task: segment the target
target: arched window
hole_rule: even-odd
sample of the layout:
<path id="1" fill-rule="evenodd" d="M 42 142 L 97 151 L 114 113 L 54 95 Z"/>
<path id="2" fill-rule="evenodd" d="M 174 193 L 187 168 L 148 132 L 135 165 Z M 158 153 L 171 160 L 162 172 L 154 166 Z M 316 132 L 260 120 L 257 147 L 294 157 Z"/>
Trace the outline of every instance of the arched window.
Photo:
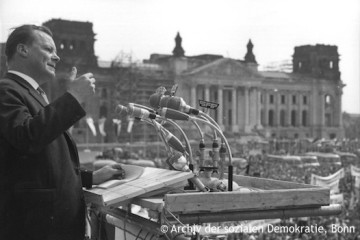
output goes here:
<path id="1" fill-rule="evenodd" d="M 302 112 L 302 126 L 307 126 L 307 112 L 308 111 L 304 110 Z"/>
<path id="2" fill-rule="evenodd" d="M 269 110 L 268 118 L 268 122 L 269 126 L 274 126 L 274 111 L 273 110 Z"/>
<path id="3" fill-rule="evenodd" d="M 325 107 L 333 105 L 332 104 L 332 100 L 331 96 L 327 94 L 326 96 L 325 94 Z"/>
<path id="4" fill-rule="evenodd" d="M 292 110 L 291 113 L 291 125 L 294 126 L 296 125 L 296 110 Z"/>
<path id="5" fill-rule="evenodd" d="M 280 113 L 280 126 L 285 126 L 285 110 L 281 110 Z"/>

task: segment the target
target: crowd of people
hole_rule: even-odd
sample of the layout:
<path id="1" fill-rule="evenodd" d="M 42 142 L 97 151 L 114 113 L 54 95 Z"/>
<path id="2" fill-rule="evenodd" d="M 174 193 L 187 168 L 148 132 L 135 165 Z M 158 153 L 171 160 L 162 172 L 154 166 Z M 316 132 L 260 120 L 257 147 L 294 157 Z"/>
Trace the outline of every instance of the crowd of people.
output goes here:
<path id="1" fill-rule="evenodd" d="M 330 164 L 304 167 L 286 163 L 282 164 L 274 164 L 267 161 L 266 153 L 259 155 L 250 157 L 250 166 L 248 174 L 252 176 L 259 176 L 263 178 L 293 182 L 310 184 L 311 174 L 326 177 L 345 167 L 345 176 L 340 179 L 339 186 L 340 193 L 342 193 L 344 200 L 342 204 L 343 210 L 340 215 L 326 217 L 320 216 L 314 217 L 283 219 L 277 223 L 278 226 L 323 226 L 327 233 L 315 233 L 297 232 L 293 233 L 283 232 L 274 232 L 242 233 L 234 233 L 222 237 L 223 239 L 250 240 L 318 240 L 326 239 L 329 240 L 356 240 L 360 239 L 360 202 L 351 203 L 350 199 L 355 192 L 354 185 L 354 178 L 348 169 L 352 164 L 356 167 L 360 167 L 360 156 L 358 148 L 350 147 L 344 145 L 339 148 L 330 149 L 327 145 L 325 149 L 319 149 L 327 152 L 336 150 L 341 151 L 348 151 L 354 153 L 357 157 L 351 162 L 343 160 L 342 165 Z M 243 224 L 241 222 L 230 223 L 236 225 Z M 332 226 L 339 226 L 334 232 Z"/>
<path id="2" fill-rule="evenodd" d="M 339 215 L 324 217 L 320 216 L 314 217 L 283 219 L 276 223 L 277 226 L 323 226 L 327 233 L 315 233 L 297 232 L 293 233 L 285 232 L 269 232 L 245 233 L 238 232 L 219 236 L 204 236 L 205 239 L 250 240 L 320 240 L 324 239 L 337 240 L 356 240 L 360 239 L 360 203 L 350 206 L 350 200 L 353 193 L 354 195 L 354 179 L 346 169 L 345 177 L 340 180 L 339 188 L 344 197 L 343 206 L 343 212 Z M 349 168 L 351 164 L 360 168 L 359 154 L 352 162 L 345 162 L 341 165 L 331 164 L 316 166 L 299 166 L 292 164 L 276 164 L 270 163 L 267 159 L 267 154 L 264 150 L 262 153 L 255 156 L 244 156 L 248 161 L 247 171 L 242 174 L 264 178 L 293 182 L 310 184 L 310 180 L 311 174 L 315 174 L 319 176 L 328 176 L 343 168 Z M 105 154 L 106 158 L 112 158 L 120 161 L 129 158 L 141 158 L 143 153 L 141 150 L 131 154 L 127 150 L 116 151 L 112 150 Z M 357 148 L 348 148 L 344 147 L 336 150 L 349 151 L 358 154 Z M 167 168 L 163 161 L 154 161 L 157 167 Z M 232 222 L 230 223 L 219 223 L 219 225 L 227 224 L 236 226 L 244 224 L 244 222 Z M 339 226 L 346 231 L 332 231 L 331 225 Z M 241 172 L 235 167 L 234 171 Z"/>

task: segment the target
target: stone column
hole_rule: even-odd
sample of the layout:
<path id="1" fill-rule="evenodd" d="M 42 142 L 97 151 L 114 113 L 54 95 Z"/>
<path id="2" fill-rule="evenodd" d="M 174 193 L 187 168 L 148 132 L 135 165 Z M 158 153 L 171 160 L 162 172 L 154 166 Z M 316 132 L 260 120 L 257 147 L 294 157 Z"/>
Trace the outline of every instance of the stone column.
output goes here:
<path id="1" fill-rule="evenodd" d="M 275 91 L 277 92 L 274 92 L 274 102 L 275 106 L 274 117 L 274 126 L 276 127 L 280 126 L 280 96 L 279 91 Z"/>
<path id="2" fill-rule="evenodd" d="M 239 130 L 238 128 L 237 117 L 238 110 L 237 103 L 237 89 L 235 86 L 232 90 L 232 123 L 231 130 L 235 132 Z"/>
<path id="3" fill-rule="evenodd" d="M 249 132 L 250 131 L 249 120 L 249 114 L 250 116 L 249 111 L 250 108 L 249 103 L 250 105 L 249 96 L 249 87 L 245 87 L 244 90 L 244 99 L 245 97 L 244 104 L 245 106 L 244 111 L 245 119 L 244 117 L 245 123 L 245 132 Z"/>
<path id="4" fill-rule="evenodd" d="M 264 90 L 264 98 L 263 96 L 264 104 L 264 125 L 267 126 L 269 125 L 269 98 L 268 90 Z"/>
<path id="5" fill-rule="evenodd" d="M 302 106 L 303 96 L 300 91 L 297 95 L 298 97 L 298 126 L 301 127 L 302 127 Z"/>
<path id="6" fill-rule="evenodd" d="M 256 100 L 255 104 L 256 106 L 256 127 L 257 129 L 261 129 L 262 128 L 261 121 L 261 91 L 257 88 L 253 89 L 255 90 Z"/>
<path id="7" fill-rule="evenodd" d="M 324 127 L 325 123 L 325 95 L 323 91 L 320 91 L 319 94 L 320 102 L 319 100 L 320 104 L 320 120 L 319 122 L 321 127 Z"/>
<path id="8" fill-rule="evenodd" d="M 204 98 L 206 98 L 203 100 L 207 101 L 210 101 L 210 86 L 209 85 L 205 85 L 205 94 Z"/>
<path id="9" fill-rule="evenodd" d="M 339 120 L 338 118 L 339 127 L 342 127 L 343 125 L 342 109 L 342 95 L 338 95 L 338 108 Z"/>
<path id="10" fill-rule="evenodd" d="M 291 108 L 292 96 L 291 92 L 287 92 L 287 96 L 286 97 L 287 99 L 286 118 L 285 126 L 290 127 L 291 125 Z"/>
<path id="11" fill-rule="evenodd" d="M 335 100 L 337 104 L 336 111 L 338 115 L 337 116 L 336 123 L 338 127 L 342 127 L 343 126 L 342 109 L 342 93 L 343 95 L 342 87 L 339 87 L 335 94 L 336 98 Z"/>

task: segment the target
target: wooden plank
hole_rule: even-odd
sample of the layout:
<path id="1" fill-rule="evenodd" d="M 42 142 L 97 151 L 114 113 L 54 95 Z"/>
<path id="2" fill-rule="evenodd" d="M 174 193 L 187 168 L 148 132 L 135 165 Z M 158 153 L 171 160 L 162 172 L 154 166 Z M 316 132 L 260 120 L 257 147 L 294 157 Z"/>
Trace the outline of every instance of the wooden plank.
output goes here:
<path id="1" fill-rule="evenodd" d="M 305 189 L 280 189 L 263 191 L 243 192 L 221 192 L 199 193 L 175 194 L 167 194 L 164 199 L 166 208 L 173 212 L 214 212 L 240 210 L 249 210 L 253 209 L 260 210 L 282 208 L 295 208 L 307 206 L 318 206 L 329 205 L 330 201 L 330 193 L 328 189 L 310 188 Z"/>
<path id="2" fill-rule="evenodd" d="M 150 192 L 143 194 L 139 197 L 144 198 L 146 198 L 154 196 L 167 194 L 167 193 L 176 191 L 179 192 L 178 190 L 181 188 L 182 192 L 185 185 L 186 187 L 187 181 L 183 181 L 183 182 L 176 183 Z"/>
<path id="3" fill-rule="evenodd" d="M 245 176 L 239 175 L 233 175 L 233 181 L 237 183 L 239 186 L 252 188 L 256 188 L 265 190 L 284 189 L 294 189 L 313 188 L 322 188 L 314 185 L 283 181 L 270 179 Z M 224 175 L 224 179 L 228 179 L 228 175 L 226 172 Z"/>
<path id="4" fill-rule="evenodd" d="M 140 195 L 147 192 L 144 189 L 132 186 L 127 186 L 126 190 L 127 191 L 123 193 L 118 191 L 116 192 L 111 192 L 106 194 L 102 196 L 103 198 L 104 206 L 114 206 L 117 204 L 121 205 L 121 202 L 125 201 Z"/>
<path id="5" fill-rule="evenodd" d="M 143 175 L 136 179 L 107 189 L 100 188 L 96 188 L 84 190 L 86 197 L 86 201 L 99 205 L 104 206 L 112 206 L 112 207 L 121 205 L 121 202 L 126 201 L 135 197 L 140 196 L 146 193 L 150 194 L 151 192 L 158 191 L 159 193 L 159 190 L 163 192 L 169 191 L 169 187 L 175 186 L 179 186 L 179 184 L 183 184 L 184 180 L 186 180 L 193 177 L 195 175 L 191 172 L 183 172 L 156 168 L 146 167 Z"/>
<path id="6" fill-rule="evenodd" d="M 99 195 L 89 191 L 88 189 L 84 189 L 84 194 L 85 202 L 88 203 L 92 203 L 100 206 L 104 206 L 104 204 L 103 200 L 102 195 Z"/>

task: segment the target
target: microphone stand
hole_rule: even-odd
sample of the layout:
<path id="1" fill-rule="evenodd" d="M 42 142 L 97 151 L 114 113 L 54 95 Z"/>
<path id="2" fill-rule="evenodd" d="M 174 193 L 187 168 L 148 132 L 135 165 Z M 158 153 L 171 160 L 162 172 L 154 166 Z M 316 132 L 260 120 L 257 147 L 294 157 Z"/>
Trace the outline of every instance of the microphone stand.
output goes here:
<path id="1" fill-rule="evenodd" d="M 162 131 L 161 132 L 161 128 L 165 129 L 167 131 L 161 124 L 156 122 L 155 120 L 141 119 L 139 119 L 154 126 L 159 134 L 161 138 L 167 147 L 169 157 L 173 156 L 173 152 L 171 148 L 166 141 Z M 195 189 L 194 185 L 196 185 L 199 189 L 200 191 L 204 192 L 208 192 L 209 190 L 208 188 L 204 186 L 204 185 L 200 180 L 196 174 L 194 172 L 194 177 L 191 178 L 189 182 L 190 188 L 191 189 Z M 181 132 L 184 133 L 184 137 L 187 139 L 188 149 L 190 149 L 190 153 L 191 151 L 191 147 L 186 135 L 181 128 Z M 173 126 L 176 126 L 180 128 L 175 122 L 169 119 L 165 119 L 170 123 L 175 125 Z M 190 168 L 190 164 L 189 167 L 189 169 L 192 173 L 193 171 L 194 170 Z M 189 155 L 188 156 L 190 159 L 190 154 L 186 154 L 186 152 L 185 151 L 185 155 Z"/>
<path id="2" fill-rule="evenodd" d="M 231 191 L 232 191 L 233 170 L 232 161 L 232 156 L 230 147 L 227 140 L 222 132 L 217 126 L 212 123 L 201 118 L 197 118 L 192 116 L 190 116 L 190 120 L 192 118 L 203 123 L 207 124 L 215 130 L 221 137 L 224 143 L 229 154 L 229 158 L 228 175 L 228 190 Z"/>
<path id="3" fill-rule="evenodd" d="M 230 147 L 226 138 L 222 132 L 217 124 L 214 124 L 212 123 L 214 120 L 208 116 L 209 117 L 206 118 L 210 120 L 205 120 L 205 119 L 193 116 L 191 116 L 185 113 L 181 112 L 177 110 L 172 109 L 172 111 L 178 113 L 180 117 L 179 116 L 179 120 L 191 121 L 192 120 L 201 122 L 207 124 L 215 130 L 221 137 L 228 151 L 229 155 L 228 177 L 228 190 L 231 191 L 232 191 L 233 167 L 232 164 L 232 156 Z M 159 117 L 163 119 L 165 118 L 161 117 Z"/>

